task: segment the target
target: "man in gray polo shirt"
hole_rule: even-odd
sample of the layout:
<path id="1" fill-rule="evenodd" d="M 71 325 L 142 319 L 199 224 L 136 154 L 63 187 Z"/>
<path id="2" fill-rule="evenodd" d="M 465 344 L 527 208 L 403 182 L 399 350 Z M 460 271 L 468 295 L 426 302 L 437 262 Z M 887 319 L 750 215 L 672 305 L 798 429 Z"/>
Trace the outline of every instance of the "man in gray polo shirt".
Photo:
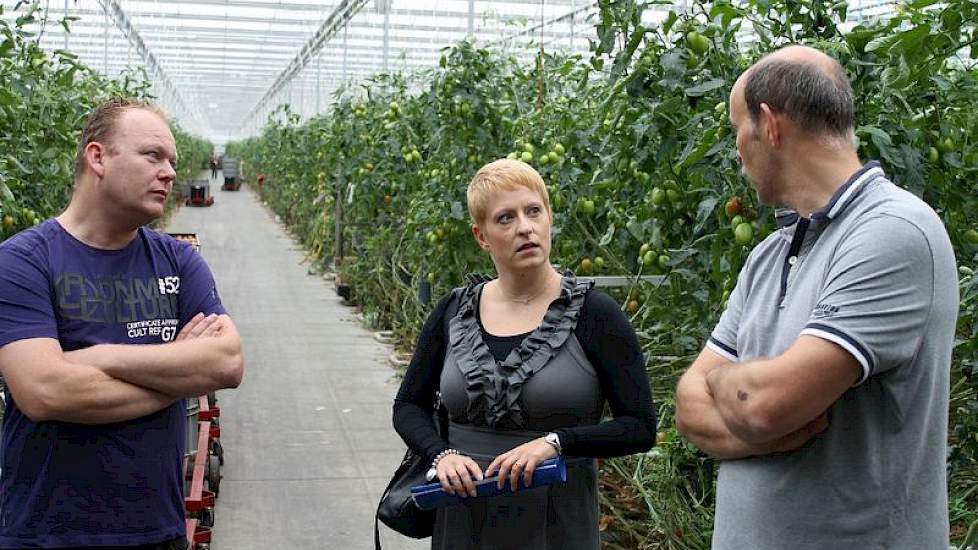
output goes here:
<path id="1" fill-rule="evenodd" d="M 810 48 L 791 46 L 765 57 L 741 76 L 731 91 L 730 112 L 743 169 L 762 203 L 786 207 L 777 214 L 779 229 L 752 250 L 713 335 L 677 387 L 677 424 L 681 432 L 707 454 L 723 459 L 719 474 L 713 548 L 719 550 L 852 549 L 929 550 L 949 547 L 945 463 L 950 361 L 958 306 L 957 278 L 952 248 L 940 219 L 926 203 L 891 183 L 877 163 L 861 164 L 854 145 L 852 91 L 843 69 L 830 57 Z"/>

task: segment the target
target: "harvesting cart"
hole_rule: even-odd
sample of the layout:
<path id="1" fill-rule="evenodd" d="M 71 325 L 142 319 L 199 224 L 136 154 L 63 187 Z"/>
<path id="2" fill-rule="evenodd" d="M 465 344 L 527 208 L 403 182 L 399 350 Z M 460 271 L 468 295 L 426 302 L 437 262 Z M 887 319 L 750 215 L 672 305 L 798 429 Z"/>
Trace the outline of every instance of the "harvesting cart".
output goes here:
<path id="1" fill-rule="evenodd" d="M 215 518 L 215 504 L 220 491 L 221 469 L 224 462 L 224 451 L 220 441 L 220 409 L 217 405 L 216 391 L 196 398 L 187 399 L 187 438 L 186 445 L 187 453 L 184 458 L 186 534 L 189 550 L 209 550 Z M 175 238 L 189 243 L 199 252 L 200 247 L 197 235 L 193 233 L 169 233 Z"/>
<path id="2" fill-rule="evenodd" d="M 212 206 L 214 199 L 210 192 L 210 188 L 209 181 L 205 179 L 193 180 L 189 183 L 188 195 L 185 204 L 189 206 Z"/>
<path id="3" fill-rule="evenodd" d="M 222 163 L 222 170 L 224 178 L 224 182 L 222 186 L 222 190 L 227 190 L 234 191 L 238 190 L 240 186 L 239 169 L 239 160 L 234 158 L 224 157 Z"/>

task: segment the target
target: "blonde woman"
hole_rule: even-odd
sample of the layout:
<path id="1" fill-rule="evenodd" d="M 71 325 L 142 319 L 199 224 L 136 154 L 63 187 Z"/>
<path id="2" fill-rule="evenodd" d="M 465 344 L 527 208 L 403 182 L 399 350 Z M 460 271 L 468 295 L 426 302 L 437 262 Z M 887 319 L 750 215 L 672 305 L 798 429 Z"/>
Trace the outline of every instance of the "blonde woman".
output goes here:
<path id="1" fill-rule="evenodd" d="M 482 167 L 468 186 L 467 197 L 475 241 L 490 255 L 499 276 L 458 289 L 441 300 L 424 324 L 416 350 L 394 404 L 394 426 L 408 446 L 431 460 L 433 472 L 446 492 L 464 497 L 475 496 L 474 482 L 498 474 L 500 487 L 507 482 L 516 492 L 512 495 L 466 499 L 463 505 L 438 509 L 432 549 L 472 549 L 597 550 L 599 546 L 596 457 L 619 456 L 648 450 L 654 443 L 656 421 L 644 359 L 634 331 L 614 300 L 571 275 L 562 276 L 550 264 L 552 213 L 546 187 L 536 170 L 521 161 L 502 159 Z M 539 463 L 563 453 L 568 464 L 568 480 L 559 485 L 516 491 L 521 475 L 527 483 Z M 432 418 L 432 405 L 439 390 L 450 421 L 447 442 L 441 438 Z M 606 402 L 613 418 L 601 421 Z"/>

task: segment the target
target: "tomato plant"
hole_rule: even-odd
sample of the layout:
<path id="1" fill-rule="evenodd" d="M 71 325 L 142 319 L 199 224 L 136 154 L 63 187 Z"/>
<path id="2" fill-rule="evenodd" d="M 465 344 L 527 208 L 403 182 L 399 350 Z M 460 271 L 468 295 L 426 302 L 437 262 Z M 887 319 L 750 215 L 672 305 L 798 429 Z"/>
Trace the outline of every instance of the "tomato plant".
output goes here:
<path id="1" fill-rule="evenodd" d="M 771 209 L 761 205 L 741 174 L 727 115 L 727 95 L 735 78 L 764 52 L 788 43 L 813 44 L 839 59 L 850 76 L 857 100 L 857 135 L 862 158 L 879 159 L 895 182 L 926 199 L 943 218 L 963 267 L 960 342 L 955 352 L 949 459 L 956 541 L 964 541 L 968 526 L 978 520 L 978 443 L 972 438 L 978 419 L 975 403 L 978 384 L 978 303 L 972 269 L 978 261 L 974 221 L 978 206 L 978 118 L 972 106 L 978 87 L 974 63 L 978 6 L 972 2 L 910 2 L 889 20 L 846 27 L 846 2 L 758 0 L 716 2 L 694 2 L 689 12 L 674 12 L 653 27 L 643 25 L 644 2 L 600 2 L 591 57 L 540 54 L 532 65 L 464 41 L 446 50 L 439 67 L 409 75 L 382 75 L 340 91 L 332 110 L 301 124 L 286 106 L 272 117 L 261 135 L 228 146 L 256 174 L 266 174 L 263 195 L 322 263 L 331 263 L 350 284 L 370 323 L 395 330 L 406 348 L 414 341 L 432 301 L 422 302 L 417 288 L 430 284 L 435 298 L 463 282 L 466 273 L 491 271 L 492 264 L 473 242 L 465 204 L 465 185 L 483 163 L 506 156 L 530 163 L 544 178 L 554 213 L 552 261 L 581 275 L 664 275 L 668 284 L 639 284 L 613 292 L 640 334 L 664 432 L 655 453 L 606 462 L 604 482 L 620 493 L 605 496 L 605 541 L 612 547 L 707 548 L 712 525 L 713 465 L 672 429 L 674 382 L 699 351 L 718 318 L 751 247 L 775 230 Z M 739 40 L 749 30 L 757 40 Z"/>

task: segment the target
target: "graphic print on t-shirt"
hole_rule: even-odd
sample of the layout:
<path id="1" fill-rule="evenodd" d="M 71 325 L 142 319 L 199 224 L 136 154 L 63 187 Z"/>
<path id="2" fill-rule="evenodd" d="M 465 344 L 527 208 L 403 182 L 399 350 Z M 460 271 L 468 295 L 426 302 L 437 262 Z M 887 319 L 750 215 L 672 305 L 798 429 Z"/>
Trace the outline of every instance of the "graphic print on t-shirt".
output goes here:
<path id="1" fill-rule="evenodd" d="M 64 272 L 55 279 L 55 291 L 58 310 L 62 317 L 69 320 L 89 323 L 124 324 L 129 340 L 157 337 L 164 342 L 172 341 L 177 334 L 178 318 L 178 297 L 180 285 L 180 277 L 136 278 L 119 275 L 98 277 L 93 280 L 79 273 Z"/>

